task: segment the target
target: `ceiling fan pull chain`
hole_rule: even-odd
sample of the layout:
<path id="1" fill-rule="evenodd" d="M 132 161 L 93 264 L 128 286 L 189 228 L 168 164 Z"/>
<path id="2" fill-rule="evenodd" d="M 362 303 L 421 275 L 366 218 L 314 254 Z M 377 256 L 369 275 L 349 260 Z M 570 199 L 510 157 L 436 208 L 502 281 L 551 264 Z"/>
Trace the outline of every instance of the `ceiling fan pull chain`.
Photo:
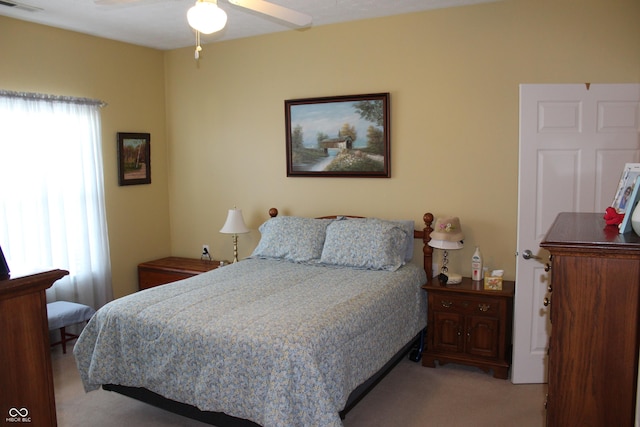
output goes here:
<path id="1" fill-rule="evenodd" d="M 195 60 L 198 60 L 202 49 L 200 41 L 200 32 L 196 30 L 196 41 L 195 56 L 194 54 Z"/>

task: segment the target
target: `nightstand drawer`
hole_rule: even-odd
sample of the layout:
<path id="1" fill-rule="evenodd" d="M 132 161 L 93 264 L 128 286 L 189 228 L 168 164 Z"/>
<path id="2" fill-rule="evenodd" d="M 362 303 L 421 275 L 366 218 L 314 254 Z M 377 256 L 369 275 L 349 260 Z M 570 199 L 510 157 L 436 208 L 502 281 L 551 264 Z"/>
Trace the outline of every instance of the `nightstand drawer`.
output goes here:
<path id="1" fill-rule="evenodd" d="M 181 273 L 169 271 L 163 271 L 147 269 L 139 269 L 138 274 L 139 288 L 144 289 L 160 285 L 169 283 L 194 276 L 194 274 L 188 273 Z"/>
<path id="2" fill-rule="evenodd" d="M 188 278 L 214 269 L 220 267 L 220 261 L 214 261 L 176 257 L 169 257 L 143 263 L 138 265 L 138 278 L 140 290 Z"/>
<path id="3" fill-rule="evenodd" d="M 459 313 L 470 314 L 483 314 L 495 316 L 500 312 L 501 301 L 499 299 L 481 298 L 476 297 L 472 299 L 470 298 L 459 297 L 450 295 L 443 295 L 437 294 L 432 296 L 435 309 L 440 311 L 449 310 Z"/>

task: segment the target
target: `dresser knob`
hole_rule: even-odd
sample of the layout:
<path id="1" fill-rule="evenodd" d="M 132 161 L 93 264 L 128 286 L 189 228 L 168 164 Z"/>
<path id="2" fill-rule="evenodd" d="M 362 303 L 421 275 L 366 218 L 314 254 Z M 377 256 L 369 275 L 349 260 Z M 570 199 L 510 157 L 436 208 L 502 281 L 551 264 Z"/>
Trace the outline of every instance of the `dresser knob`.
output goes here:
<path id="1" fill-rule="evenodd" d="M 443 301 L 445 300 L 441 301 L 441 303 L 442 307 L 446 308 L 450 308 L 452 306 L 452 302 L 450 301 Z"/>
<path id="2" fill-rule="evenodd" d="M 543 301 L 543 305 L 545 306 L 549 306 L 551 303 L 551 299 L 547 297 L 545 297 Z"/>
<path id="3" fill-rule="evenodd" d="M 548 263 L 546 263 L 544 269 L 545 272 L 549 272 L 551 269 L 552 268 L 550 264 Z"/>
<path id="4" fill-rule="evenodd" d="M 478 307 L 480 311 L 485 312 L 489 311 L 489 310 L 491 306 L 490 304 L 478 304 Z"/>
<path id="5" fill-rule="evenodd" d="M 552 290 L 552 286 L 550 283 L 547 288 L 548 292 L 550 292 L 551 294 Z"/>

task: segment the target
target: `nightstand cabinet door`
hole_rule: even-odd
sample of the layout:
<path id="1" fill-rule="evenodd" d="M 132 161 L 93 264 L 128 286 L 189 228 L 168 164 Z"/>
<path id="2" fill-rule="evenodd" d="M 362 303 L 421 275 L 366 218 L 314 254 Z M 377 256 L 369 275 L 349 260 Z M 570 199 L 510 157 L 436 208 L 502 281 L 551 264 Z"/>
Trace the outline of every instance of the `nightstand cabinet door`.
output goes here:
<path id="1" fill-rule="evenodd" d="M 464 341 L 462 337 L 462 333 L 464 326 L 464 316 L 453 312 L 437 311 L 434 314 L 433 348 L 439 351 L 450 352 L 464 352 Z"/>
<path id="2" fill-rule="evenodd" d="M 434 295 L 434 325 L 433 348 L 440 351 L 463 352 L 482 357 L 496 358 L 498 354 L 499 329 L 500 321 L 496 314 L 492 314 L 499 308 L 500 302 L 479 300 L 447 298 L 440 295 Z M 475 313 L 466 315 L 465 313 Z"/>
<path id="3" fill-rule="evenodd" d="M 499 343 L 499 330 L 500 320 L 494 317 L 480 316 L 469 316 L 467 319 L 466 350 L 469 354 L 482 357 L 493 358 L 498 357 Z"/>

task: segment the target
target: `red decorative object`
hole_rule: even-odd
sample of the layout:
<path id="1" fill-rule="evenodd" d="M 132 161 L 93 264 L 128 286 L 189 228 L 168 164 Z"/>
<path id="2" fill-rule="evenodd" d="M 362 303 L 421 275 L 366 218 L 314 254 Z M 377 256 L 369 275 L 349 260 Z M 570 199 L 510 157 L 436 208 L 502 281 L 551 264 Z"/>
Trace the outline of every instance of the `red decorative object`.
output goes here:
<path id="1" fill-rule="evenodd" d="M 625 214 L 621 214 L 616 212 L 616 210 L 612 207 L 608 207 L 605 212 L 604 218 L 607 225 L 618 225 L 622 223 Z"/>

